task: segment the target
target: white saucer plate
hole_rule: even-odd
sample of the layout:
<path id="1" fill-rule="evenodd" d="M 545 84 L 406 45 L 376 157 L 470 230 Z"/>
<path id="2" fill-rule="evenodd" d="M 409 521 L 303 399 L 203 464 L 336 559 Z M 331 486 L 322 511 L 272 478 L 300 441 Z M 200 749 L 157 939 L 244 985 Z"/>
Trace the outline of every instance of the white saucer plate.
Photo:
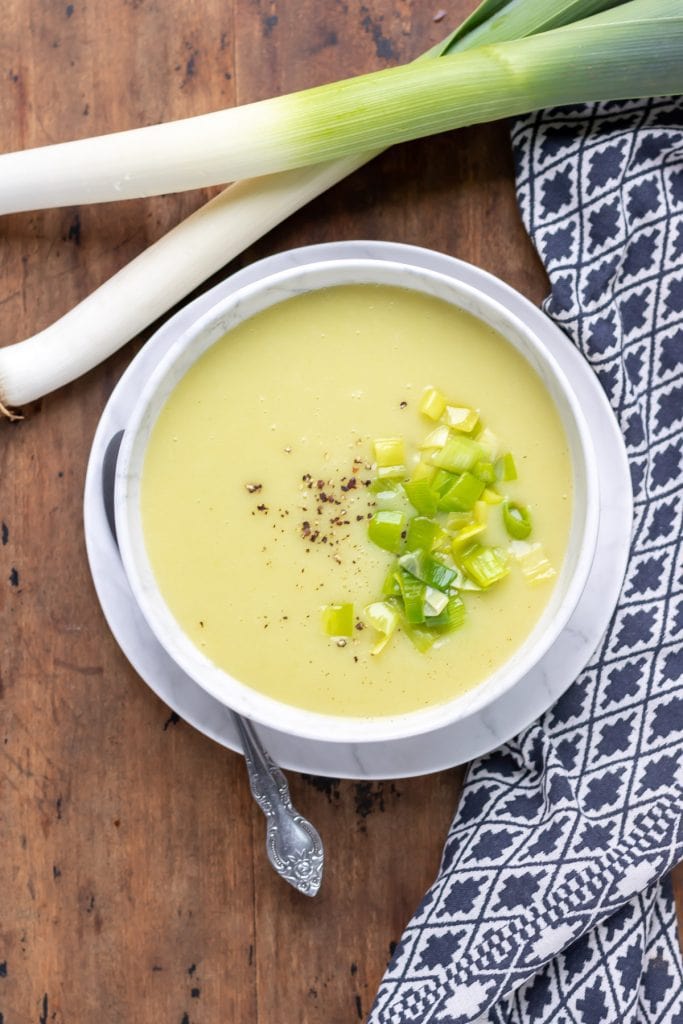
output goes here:
<path id="1" fill-rule="evenodd" d="M 101 416 L 90 455 L 84 495 L 84 526 L 87 551 L 96 591 L 109 627 L 125 655 L 146 684 L 183 719 L 226 748 L 241 750 L 231 713 L 185 674 L 155 639 L 135 601 L 125 576 L 105 509 L 103 483 L 105 457 L 110 440 L 125 427 L 143 382 L 179 333 L 221 299 L 257 278 L 305 263 L 346 258 L 361 258 L 397 261 L 444 273 L 479 289 L 501 302 L 542 338 L 566 374 L 578 398 L 592 432 L 600 475 L 600 522 L 596 554 L 584 593 L 565 630 L 542 660 L 515 687 L 482 710 L 437 731 L 397 741 L 362 743 L 325 743 L 296 737 L 259 725 L 259 733 L 274 759 L 283 767 L 317 775 L 365 780 L 399 778 L 424 774 L 461 764 L 498 746 L 526 727 L 556 701 L 587 663 L 608 625 L 626 568 L 632 523 L 631 481 L 623 440 L 611 409 L 596 376 L 566 336 L 535 306 L 495 277 L 467 263 L 433 251 L 395 243 L 357 241 L 309 246 L 270 257 L 243 269 L 187 305 L 154 334 L 123 375 Z"/>

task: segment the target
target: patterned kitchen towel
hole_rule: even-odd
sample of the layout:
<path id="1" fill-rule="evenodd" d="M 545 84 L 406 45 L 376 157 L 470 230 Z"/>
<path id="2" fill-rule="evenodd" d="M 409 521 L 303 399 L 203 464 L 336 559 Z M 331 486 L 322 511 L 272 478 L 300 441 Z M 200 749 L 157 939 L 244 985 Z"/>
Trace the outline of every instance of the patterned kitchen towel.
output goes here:
<path id="1" fill-rule="evenodd" d="M 668 871 L 683 857 L 683 588 L 681 568 L 683 497 L 683 100 L 657 100 L 559 108 L 526 117 L 512 126 L 519 201 L 524 221 L 549 275 L 553 290 L 544 307 L 593 365 L 622 427 L 629 455 L 635 499 L 635 522 L 628 570 L 617 607 L 603 641 L 584 672 L 549 713 L 513 741 L 471 765 L 458 811 L 447 839 L 439 875 L 406 930 L 385 975 L 370 1018 L 371 1024 L 498 1022 L 526 1024 L 683 1024 L 683 973 Z"/>

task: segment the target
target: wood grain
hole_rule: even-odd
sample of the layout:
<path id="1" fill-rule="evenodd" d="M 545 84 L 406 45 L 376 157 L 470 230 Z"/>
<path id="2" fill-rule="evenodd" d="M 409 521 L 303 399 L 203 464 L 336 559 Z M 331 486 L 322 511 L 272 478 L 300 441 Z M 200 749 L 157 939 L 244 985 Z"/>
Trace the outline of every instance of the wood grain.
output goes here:
<path id="1" fill-rule="evenodd" d="M 120 1024 L 134 1020 L 152 1024 L 346 1022 L 364 1019 L 393 944 L 437 870 L 441 846 L 458 798 L 462 769 L 413 780 L 368 784 L 291 778 L 294 802 L 317 823 L 327 842 L 329 863 L 322 895 L 313 903 L 298 897 L 275 878 L 265 859 L 262 818 L 251 802 L 241 760 L 177 720 L 135 676 L 107 630 L 89 577 L 82 533 L 81 502 L 89 446 L 104 403 L 144 336 L 84 378 L 37 403 L 20 423 L 0 423 L 0 746 L 2 758 L 0 817 L 0 1019 L 9 1024 Z M 202 112 L 409 60 L 447 33 L 475 3 L 457 0 L 437 22 L 437 7 L 397 0 L 279 3 L 274 0 L 72 0 L 5 0 L 1 41 L 0 146 L 7 151 Z M 546 279 L 517 217 L 507 128 L 499 123 L 395 148 L 299 213 L 244 254 L 234 266 L 291 246 L 344 238 L 381 238 L 429 246 L 478 263 L 538 302 L 546 292 Z M 208 197 L 207 191 L 107 206 L 40 212 L 4 218 L 0 227 L 2 344 L 18 340 L 51 322 Z"/>

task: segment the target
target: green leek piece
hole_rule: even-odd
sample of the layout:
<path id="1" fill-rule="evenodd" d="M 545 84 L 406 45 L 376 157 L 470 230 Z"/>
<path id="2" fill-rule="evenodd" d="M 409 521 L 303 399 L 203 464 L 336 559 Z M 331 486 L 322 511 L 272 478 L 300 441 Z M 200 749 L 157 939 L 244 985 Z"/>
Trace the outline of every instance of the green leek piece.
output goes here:
<path id="1" fill-rule="evenodd" d="M 438 501 L 438 508 L 445 511 L 470 511 L 481 496 L 485 488 L 485 484 L 469 472 L 462 472 L 442 494 Z"/>
<path id="2" fill-rule="evenodd" d="M 382 588 L 382 594 L 386 597 L 401 597 L 401 589 L 398 577 L 399 566 L 396 560 L 392 565 L 384 581 Z"/>
<path id="3" fill-rule="evenodd" d="M 481 500 L 488 505 L 499 504 L 505 499 L 492 487 L 487 487 L 482 493 Z"/>
<path id="4" fill-rule="evenodd" d="M 452 512 L 448 517 L 446 524 L 448 530 L 452 536 L 458 536 L 465 530 L 475 526 L 477 533 L 483 531 L 488 524 L 489 514 L 489 506 L 485 501 L 480 499 L 475 502 L 472 510 Z"/>
<path id="5" fill-rule="evenodd" d="M 546 555 L 541 544 L 537 543 L 530 544 L 525 541 L 512 541 L 510 545 L 510 552 L 519 564 L 523 573 L 531 583 L 537 583 L 545 581 L 555 576 L 556 572 Z"/>
<path id="6" fill-rule="evenodd" d="M 486 484 L 494 484 L 497 479 L 494 464 L 490 461 L 484 460 L 480 460 L 472 467 L 472 473 Z"/>
<path id="7" fill-rule="evenodd" d="M 428 586 L 447 593 L 457 576 L 456 570 L 423 551 L 413 551 L 407 553 L 399 558 L 399 564 L 402 570 L 410 574 Z"/>
<path id="8" fill-rule="evenodd" d="M 502 510 L 504 525 L 509 536 L 516 540 L 525 540 L 530 535 L 532 528 L 532 524 L 531 515 L 528 507 L 524 506 L 512 501 L 506 500 L 503 504 Z"/>
<path id="9" fill-rule="evenodd" d="M 436 472 L 435 468 L 422 461 L 419 461 L 414 468 L 412 476 L 412 481 L 428 480 L 428 482 L 432 480 Z"/>
<path id="10" fill-rule="evenodd" d="M 405 528 L 406 518 L 403 512 L 388 509 L 375 512 L 368 525 L 368 535 L 370 540 L 380 548 L 396 553 L 401 549 L 403 542 L 402 534 Z"/>
<path id="11" fill-rule="evenodd" d="M 411 519 L 408 525 L 405 543 L 406 550 L 410 552 L 420 549 L 426 552 L 431 552 L 432 548 L 439 526 L 434 520 L 426 516 L 418 516 Z"/>
<path id="12" fill-rule="evenodd" d="M 425 621 L 429 624 L 431 620 L 439 616 L 447 606 L 449 598 L 448 594 L 431 587 L 425 587 Z"/>
<path id="13" fill-rule="evenodd" d="M 496 462 L 495 467 L 498 480 L 507 481 L 513 481 L 517 479 L 517 471 L 515 461 L 512 453 L 507 452 Z"/>
<path id="14" fill-rule="evenodd" d="M 462 528 L 453 538 L 451 548 L 453 554 L 456 558 L 466 545 L 476 536 L 483 532 L 486 528 L 486 522 L 473 522 Z"/>
<path id="15" fill-rule="evenodd" d="M 508 560 L 503 549 L 495 547 L 488 547 L 475 543 L 460 553 L 458 557 L 458 563 L 469 578 L 485 590 L 505 577 L 509 572 Z"/>
<path id="16" fill-rule="evenodd" d="M 378 655 L 384 648 L 395 631 L 399 623 L 399 612 L 395 605 L 387 601 L 370 603 L 364 610 L 363 615 L 365 621 L 380 634 L 380 637 L 370 652 L 374 656 Z"/>
<path id="17" fill-rule="evenodd" d="M 477 411 L 469 408 L 451 406 L 447 404 L 443 417 L 445 423 L 451 428 L 462 433 L 471 433 L 477 425 L 479 420 L 479 415 Z"/>
<path id="18" fill-rule="evenodd" d="M 426 623 L 432 628 L 437 628 L 440 633 L 450 633 L 464 624 L 466 617 L 466 609 L 465 604 L 460 595 L 456 594 L 449 597 L 446 605 L 443 611 L 437 616 L 427 618 Z"/>
<path id="19" fill-rule="evenodd" d="M 404 628 L 406 634 L 416 648 L 421 653 L 426 653 L 434 644 L 438 638 L 438 631 L 418 626 L 412 625 L 406 622 Z"/>
<path id="20" fill-rule="evenodd" d="M 457 575 L 455 580 L 451 589 L 452 592 L 461 591 L 479 592 L 483 589 L 465 574 L 460 568 L 456 566 Z"/>
<path id="21" fill-rule="evenodd" d="M 485 455 L 482 447 L 475 441 L 462 435 L 451 435 L 443 448 L 430 453 L 429 460 L 433 465 L 451 472 L 458 473 L 471 469 Z"/>
<path id="22" fill-rule="evenodd" d="M 484 500 L 480 499 L 475 503 L 474 510 L 474 517 L 477 522 L 487 524 L 489 517 L 489 505 Z"/>
<path id="23" fill-rule="evenodd" d="M 370 484 L 368 488 L 369 492 L 374 495 L 386 492 L 391 490 L 396 491 L 401 487 L 400 483 L 388 480 L 380 480 L 379 478 L 375 478 Z"/>
<path id="24" fill-rule="evenodd" d="M 442 469 L 438 469 L 431 480 L 430 485 L 435 494 L 441 497 L 450 487 L 456 478 L 456 474 L 452 473 L 447 470 Z"/>
<path id="25" fill-rule="evenodd" d="M 405 448 L 403 439 L 400 437 L 387 438 L 375 439 L 373 442 L 374 457 L 378 467 L 391 467 L 405 463 Z"/>
<path id="26" fill-rule="evenodd" d="M 424 437 L 419 446 L 420 450 L 437 449 L 443 448 L 451 435 L 447 425 L 441 424 Z"/>
<path id="27" fill-rule="evenodd" d="M 374 456 L 377 467 L 377 476 L 381 479 L 393 479 L 402 478 L 406 475 L 405 450 L 403 439 L 399 437 L 375 439 L 373 443 Z"/>
<path id="28" fill-rule="evenodd" d="M 499 455 L 501 444 L 496 434 L 486 426 L 477 436 L 476 441 L 482 448 L 484 452 L 484 456 L 488 461 L 495 462 Z"/>
<path id="29" fill-rule="evenodd" d="M 437 506 L 437 497 L 430 486 L 429 481 L 424 479 L 406 482 L 403 486 L 404 490 L 410 502 L 416 510 L 422 516 L 434 516 Z"/>
<path id="30" fill-rule="evenodd" d="M 401 483 L 395 480 L 380 480 L 376 479 L 371 485 L 370 490 L 374 495 L 374 499 L 376 507 L 381 510 L 392 510 L 406 512 L 409 510 L 409 506 L 406 494 Z"/>
<path id="31" fill-rule="evenodd" d="M 425 619 L 425 607 L 426 585 L 402 567 L 398 574 L 403 602 L 403 609 L 406 620 L 410 625 L 423 623 Z"/>
<path id="32" fill-rule="evenodd" d="M 405 464 L 399 464 L 397 465 L 377 468 L 377 475 L 380 480 L 384 481 L 395 480 L 399 480 L 404 478 L 407 472 Z"/>
<path id="33" fill-rule="evenodd" d="M 422 414 L 435 421 L 440 419 L 446 407 L 446 399 L 439 390 L 432 386 L 428 386 L 423 393 L 419 406 L 419 410 Z"/>
<path id="34" fill-rule="evenodd" d="M 446 529 L 452 534 L 456 534 L 463 529 L 468 526 L 473 522 L 473 516 L 471 512 L 452 512 L 448 517 L 446 521 Z"/>
<path id="35" fill-rule="evenodd" d="M 350 637 L 353 635 L 354 621 L 354 606 L 350 603 L 334 604 L 325 606 L 322 610 L 322 622 L 324 631 L 328 636 L 335 637 Z"/>
<path id="36" fill-rule="evenodd" d="M 434 539 L 432 543 L 432 552 L 440 552 L 444 553 L 450 550 L 451 540 L 451 534 L 437 523 L 437 528 Z"/>

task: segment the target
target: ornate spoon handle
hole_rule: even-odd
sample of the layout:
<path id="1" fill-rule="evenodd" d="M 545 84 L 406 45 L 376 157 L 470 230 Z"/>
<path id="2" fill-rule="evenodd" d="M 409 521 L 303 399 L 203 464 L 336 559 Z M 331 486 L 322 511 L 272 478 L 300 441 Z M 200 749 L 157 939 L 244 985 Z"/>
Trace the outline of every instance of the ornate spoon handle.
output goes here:
<path id="1" fill-rule="evenodd" d="M 317 830 L 293 808 L 286 779 L 263 746 L 251 722 L 233 712 L 242 743 L 252 794 L 264 813 L 267 823 L 266 847 L 269 859 L 274 868 L 284 879 L 301 892 L 310 896 L 316 895 L 321 883 L 323 867 L 323 846 Z"/>

